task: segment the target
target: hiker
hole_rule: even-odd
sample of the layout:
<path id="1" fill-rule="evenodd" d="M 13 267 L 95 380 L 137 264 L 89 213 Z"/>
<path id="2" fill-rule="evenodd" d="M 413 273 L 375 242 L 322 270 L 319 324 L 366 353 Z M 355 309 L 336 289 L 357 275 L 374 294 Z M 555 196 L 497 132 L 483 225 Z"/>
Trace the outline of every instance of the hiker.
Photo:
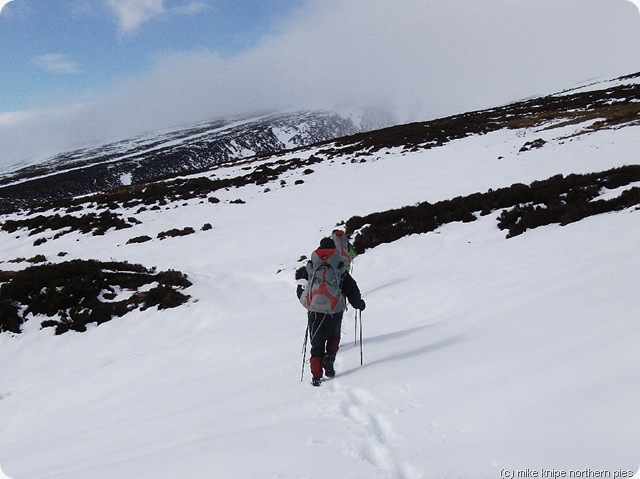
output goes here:
<path id="1" fill-rule="evenodd" d="M 366 306 L 356 282 L 348 272 L 332 238 L 327 237 L 322 239 L 318 248 L 312 254 L 311 258 L 307 263 L 306 267 L 299 269 L 295 277 L 302 282 L 298 284 L 297 295 L 301 302 L 308 309 L 308 333 L 311 339 L 311 351 L 310 365 L 313 386 L 320 386 L 324 374 L 330 378 L 335 376 L 334 360 L 339 349 L 342 319 L 347 300 L 353 307 L 362 311 Z"/>

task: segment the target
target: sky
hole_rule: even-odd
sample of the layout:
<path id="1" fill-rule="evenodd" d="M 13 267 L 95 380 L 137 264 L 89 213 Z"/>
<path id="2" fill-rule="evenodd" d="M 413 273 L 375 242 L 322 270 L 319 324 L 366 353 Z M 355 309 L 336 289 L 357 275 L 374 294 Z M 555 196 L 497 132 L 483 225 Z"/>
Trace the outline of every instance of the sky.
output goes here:
<path id="1" fill-rule="evenodd" d="M 278 110 L 367 107 L 384 108 L 396 116 L 398 122 L 421 121 L 561 90 L 595 78 L 607 78 L 640 70 L 640 11 L 628 0 L 310 0 L 14 0 L 5 2 L 0 13 L 0 170 L 82 146 L 91 146 L 147 132 L 216 118 Z"/>

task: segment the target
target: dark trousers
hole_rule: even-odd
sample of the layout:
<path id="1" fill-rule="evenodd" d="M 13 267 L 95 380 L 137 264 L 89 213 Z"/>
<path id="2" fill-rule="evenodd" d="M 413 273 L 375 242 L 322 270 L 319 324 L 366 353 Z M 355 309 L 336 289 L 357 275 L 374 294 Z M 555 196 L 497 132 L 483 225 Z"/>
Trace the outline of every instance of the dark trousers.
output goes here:
<path id="1" fill-rule="evenodd" d="M 310 364 L 313 377 L 322 377 L 322 360 L 326 354 L 334 354 L 338 352 L 340 341 L 341 328 L 343 312 L 331 314 L 308 312 L 308 320 L 309 336 L 311 340 L 311 359 Z"/>
<path id="2" fill-rule="evenodd" d="M 331 314 L 308 312 L 308 319 L 309 335 L 311 339 L 311 357 L 322 357 L 327 353 L 337 353 L 339 348 L 343 312 Z"/>

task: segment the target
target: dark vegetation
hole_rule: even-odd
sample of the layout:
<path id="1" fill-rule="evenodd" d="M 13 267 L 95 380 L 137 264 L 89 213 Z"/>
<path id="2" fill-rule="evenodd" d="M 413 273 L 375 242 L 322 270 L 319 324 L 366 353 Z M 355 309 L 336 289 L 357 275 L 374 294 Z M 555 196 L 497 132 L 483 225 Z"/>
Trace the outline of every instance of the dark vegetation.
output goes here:
<path id="1" fill-rule="evenodd" d="M 498 218 L 498 228 L 508 231 L 507 238 L 514 237 L 530 229 L 551 224 L 567 225 L 592 215 L 621 210 L 640 204 L 640 187 L 629 188 L 616 198 L 605 200 L 597 199 L 603 188 L 615 189 L 640 180 L 640 165 L 631 165 L 598 173 L 584 174 L 558 175 L 543 181 L 536 181 L 529 185 L 515 184 L 509 187 L 433 203 L 424 202 L 419 204 L 372 214 L 362 217 L 358 216 L 350 218 L 346 223 L 347 233 L 355 233 L 354 246 L 359 254 L 384 243 L 389 243 L 411 234 L 430 232 L 445 224 L 452 222 L 471 222 L 476 220 L 478 215 L 487 215 L 495 211 L 502 210 Z"/>
<path id="2" fill-rule="evenodd" d="M 300 131 L 289 141 L 298 146 L 311 145 L 350 134 L 358 130 L 352 121 L 333 114 L 312 111 L 293 114 L 277 114 L 247 123 L 231 126 L 238 119 L 214 121 L 152 137 L 143 137 L 87 149 L 82 149 L 61 154 L 47 162 L 23 168 L 10 175 L 0 175 L 0 212 L 9 211 L 16 207 L 24 208 L 65 198 L 91 194 L 101 191 L 108 191 L 121 186 L 123 176 L 134 184 L 147 184 L 195 173 L 207 172 L 216 166 L 238 162 L 238 149 L 255 152 L 255 158 L 263 158 L 280 152 L 286 147 L 276 135 L 277 128 L 292 128 L 304 123 L 310 127 Z"/>
<path id="3" fill-rule="evenodd" d="M 21 210 L 30 209 L 33 215 L 54 209 L 66 209 L 67 213 L 78 211 L 88 205 L 92 205 L 97 209 L 105 209 L 109 211 L 101 213 L 97 218 L 86 218 L 84 222 L 95 222 L 105 216 L 110 222 L 115 223 L 117 214 L 110 212 L 120 207 L 127 208 L 147 208 L 157 206 L 165 206 L 170 203 L 196 198 L 205 199 L 212 203 L 220 203 L 219 199 L 211 195 L 218 191 L 250 185 L 263 185 L 271 181 L 277 180 L 282 174 L 302 168 L 306 169 L 311 165 L 322 162 L 322 158 L 312 156 L 305 160 L 297 158 L 286 160 L 279 159 L 268 163 L 262 163 L 257 166 L 250 164 L 243 169 L 251 171 L 244 175 L 225 178 L 210 178 L 206 177 L 184 178 L 145 184 L 139 184 L 118 188 L 105 192 L 83 197 L 63 199 L 44 203 L 35 203 L 26 208 L 14 203 L 11 209 L 0 210 L 0 213 L 16 212 Z M 45 220 L 40 219 L 32 223 L 39 228 L 39 223 Z M 23 222 L 17 227 L 22 227 L 27 223 Z"/>
<path id="4" fill-rule="evenodd" d="M 333 146 L 320 152 L 333 157 L 348 154 L 370 154 L 383 149 L 400 147 L 409 151 L 441 146 L 453 140 L 464 138 L 473 135 L 484 134 L 503 129 L 530 128 L 554 122 L 554 127 L 580 123 L 591 120 L 596 120 L 585 132 L 606 128 L 613 128 L 628 124 L 640 124 L 640 84 L 631 84 L 600 90 L 562 95 L 553 95 L 515 103 L 496 108 L 462 114 L 426 122 L 395 126 L 372 132 L 358 134 L 335 141 Z M 539 141 L 535 144 L 527 145 L 527 149 L 543 146 Z M 639 77 L 640 72 L 629 77 Z"/>
<path id="5" fill-rule="evenodd" d="M 142 235 L 142 236 L 135 237 L 128 240 L 126 244 L 137 244 L 147 242 L 152 240 L 151 236 L 146 235 Z"/>
<path id="6" fill-rule="evenodd" d="M 32 266 L 20 271 L 0 271 L 0 332 L 7 331 L 20 334 L 22 325 L 29 315 L 43 315 L 52 318 L 43 322 L 41 327 L 53 327 L 57 335 L 71 330 L 83 332 L 90 323 L 101 324 L 138 308 L 142 310 L 153 307 L 160 309 L 174 308 L 186 302 L 190 297 L 180 291 L 192 285 L 183 273 L 171 270 L 157 273 L 140 265 L 121 262 L 107 262 L 75 260 L 69 262 Z"/>
<path id="7" fill-rule="evenodd" d="M 141 222 L 132 216 L 125 219 L 120 213 L 112 211 L 121 208 L 139 208 L 139 212 L 176 202 L 196 198 L 206 199 L 210 203 L 216 204 L 221 201 L 211 194 L 217 191 L 251 185 L 262 185 L 278 179 L 281 174 L 322 162 L 321 158 L 313 156 L 307 159 L 277 160 L 273 162 L 247 166 L 251 173 L 231 178 L 212 179 L 204 177 L 184 179 L 118 188 L 111 191 L 85 197 L 65 199 L 32 207 L 27 213 L 28 218 L 4 220 L 0 225 L 0 229 L 12 233 L 22 230 L 28 230 L 30 236 L 50 230 L 57 232 L 54 239 L 73 231 L 101 235 L 110 229 L 125 229 Z M 77 214 L 88 206 L 103 211 Z M 230 203 L 243 204 L 245 200 L 237 199 Z M 132 243 L 141 242 L 142 237 L 131 239 Z M 47 239 L 38 239 L 35 245 L 43 243 Z M 175 232 L 170 232 L 162 236 L 175 236 Z M 46 214 L 56 210 L 63 213 Z"/>
<path id="8" fill-rule="evenodd" d="M 170 230 L 158 233 L 157 238 L 161 240 L 171 237 L 177 237 L 190 235 L 195 233 L 194 229 L 190 227 L 186 227 L 182 229 L 175 228 Z M 152 240 L 151 236 L 145 235 L 134 237 L 127 241 L 127 244 L 145 243 Z M 210 223 L 207 223 L 202 226 L 201 231 L 207 231 L 213 228 Z"/>
<path id="9" fill-rule="evenodd" d="M 69 214 L 61 215 L 57 213 L 53 215 L 40 215 L 25 219 L 4 221 L 0 227 L 2 230 L 13 233 L 21 229 L 29 230 L 29 236 L 50 230 L 57 231 L 56 238 L 72 231 L 78 231 L 82 233 L 92 233 L 95 235 L 102 235 L 111 229 L 119 230 L 132 227 L 132 225 L 141 223 L 136 219 L 131 217 L 126 220 L 117 214 L 108 211 L 104 211 L 99 214 L 93 213 L 87 213 L 80 216 L 76 216 Z"/>
<path id="10" fill-rule="evenodd" d="M 194 229 L 190 227 L 186 227 L 181 229 L 174 228 L 170 230 L 164 232 L 160 232 L 157 237 L 162 240 L 170 237 L 174 237 L 185 236 L 190 235 L 195 233 Z"/>

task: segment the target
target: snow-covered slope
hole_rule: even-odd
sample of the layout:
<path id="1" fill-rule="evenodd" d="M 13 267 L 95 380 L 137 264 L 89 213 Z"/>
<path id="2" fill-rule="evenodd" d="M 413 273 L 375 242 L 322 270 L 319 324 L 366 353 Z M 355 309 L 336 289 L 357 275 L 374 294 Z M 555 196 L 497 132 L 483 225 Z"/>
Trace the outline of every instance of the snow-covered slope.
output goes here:
<path id="1" fill-rule="evenodd" d="M 303 167 L 282 170 L 264 182 L 243 182 L 214 191 L 218 203 L 205 194 L 157 203 L 158 209 L 114 202 L 109 211 L 138 219 L 131 227 L 94 235 L 70 231 L 58 236 L 48 230 L 28 237 L 28 231 L 0 232 L 0 270 L 21 270 L 35 254 L 56 262 L 78 259 L 116 260 L 182 271 L 192 280 L 189 303 L 169 310 L 137 310 L 82 333 L 53 334 L 52 328 L 38 329 L 42 317 L 28 319 L 21 335 L 0 334 L 0 465 L 14 479 L 313 478 L 506 478 L 565 473 L 567 477 L 631 477 L 640 466 L 639 351 L 640 211 L 634 207 L 569 224 L 544 226 L 509 239 L 497 227 L 498 209 L 469 223 L 451 222 L 428 234 L 413 235 L 370 249 L 356 259 L 353 273 L 368 303 L 363 315 L 363 366 L 355 339 L 353 310 L 346 313 L 335 379 L 313 389 L 302 356 L 306 314 L 295 298 L 294 270 L 338 221 L 425 201 L 433 202 L 564 174 L 596 172 L 639 163 L 640 126 L 631 122 L 593 129 L 594 118 L 573 122 L 551 122 L 487 131 L 434 145 L 356 149 L 337 143 L 216 169 L 199 176 L 222 180 L 300 162 Z M 192 227 L 195 233 L 160 240 L 157 233 Z M 94 202 L 67 216 L 98 208 Z M 601 195 L 616 196 L 633 184 Z M 150 239 L 139 244 L 128 240 L 145 235 Z M 540 139 L 539 148 L 522 149 Z M 25 218 L 17 213 L 3 220 Z"/>

